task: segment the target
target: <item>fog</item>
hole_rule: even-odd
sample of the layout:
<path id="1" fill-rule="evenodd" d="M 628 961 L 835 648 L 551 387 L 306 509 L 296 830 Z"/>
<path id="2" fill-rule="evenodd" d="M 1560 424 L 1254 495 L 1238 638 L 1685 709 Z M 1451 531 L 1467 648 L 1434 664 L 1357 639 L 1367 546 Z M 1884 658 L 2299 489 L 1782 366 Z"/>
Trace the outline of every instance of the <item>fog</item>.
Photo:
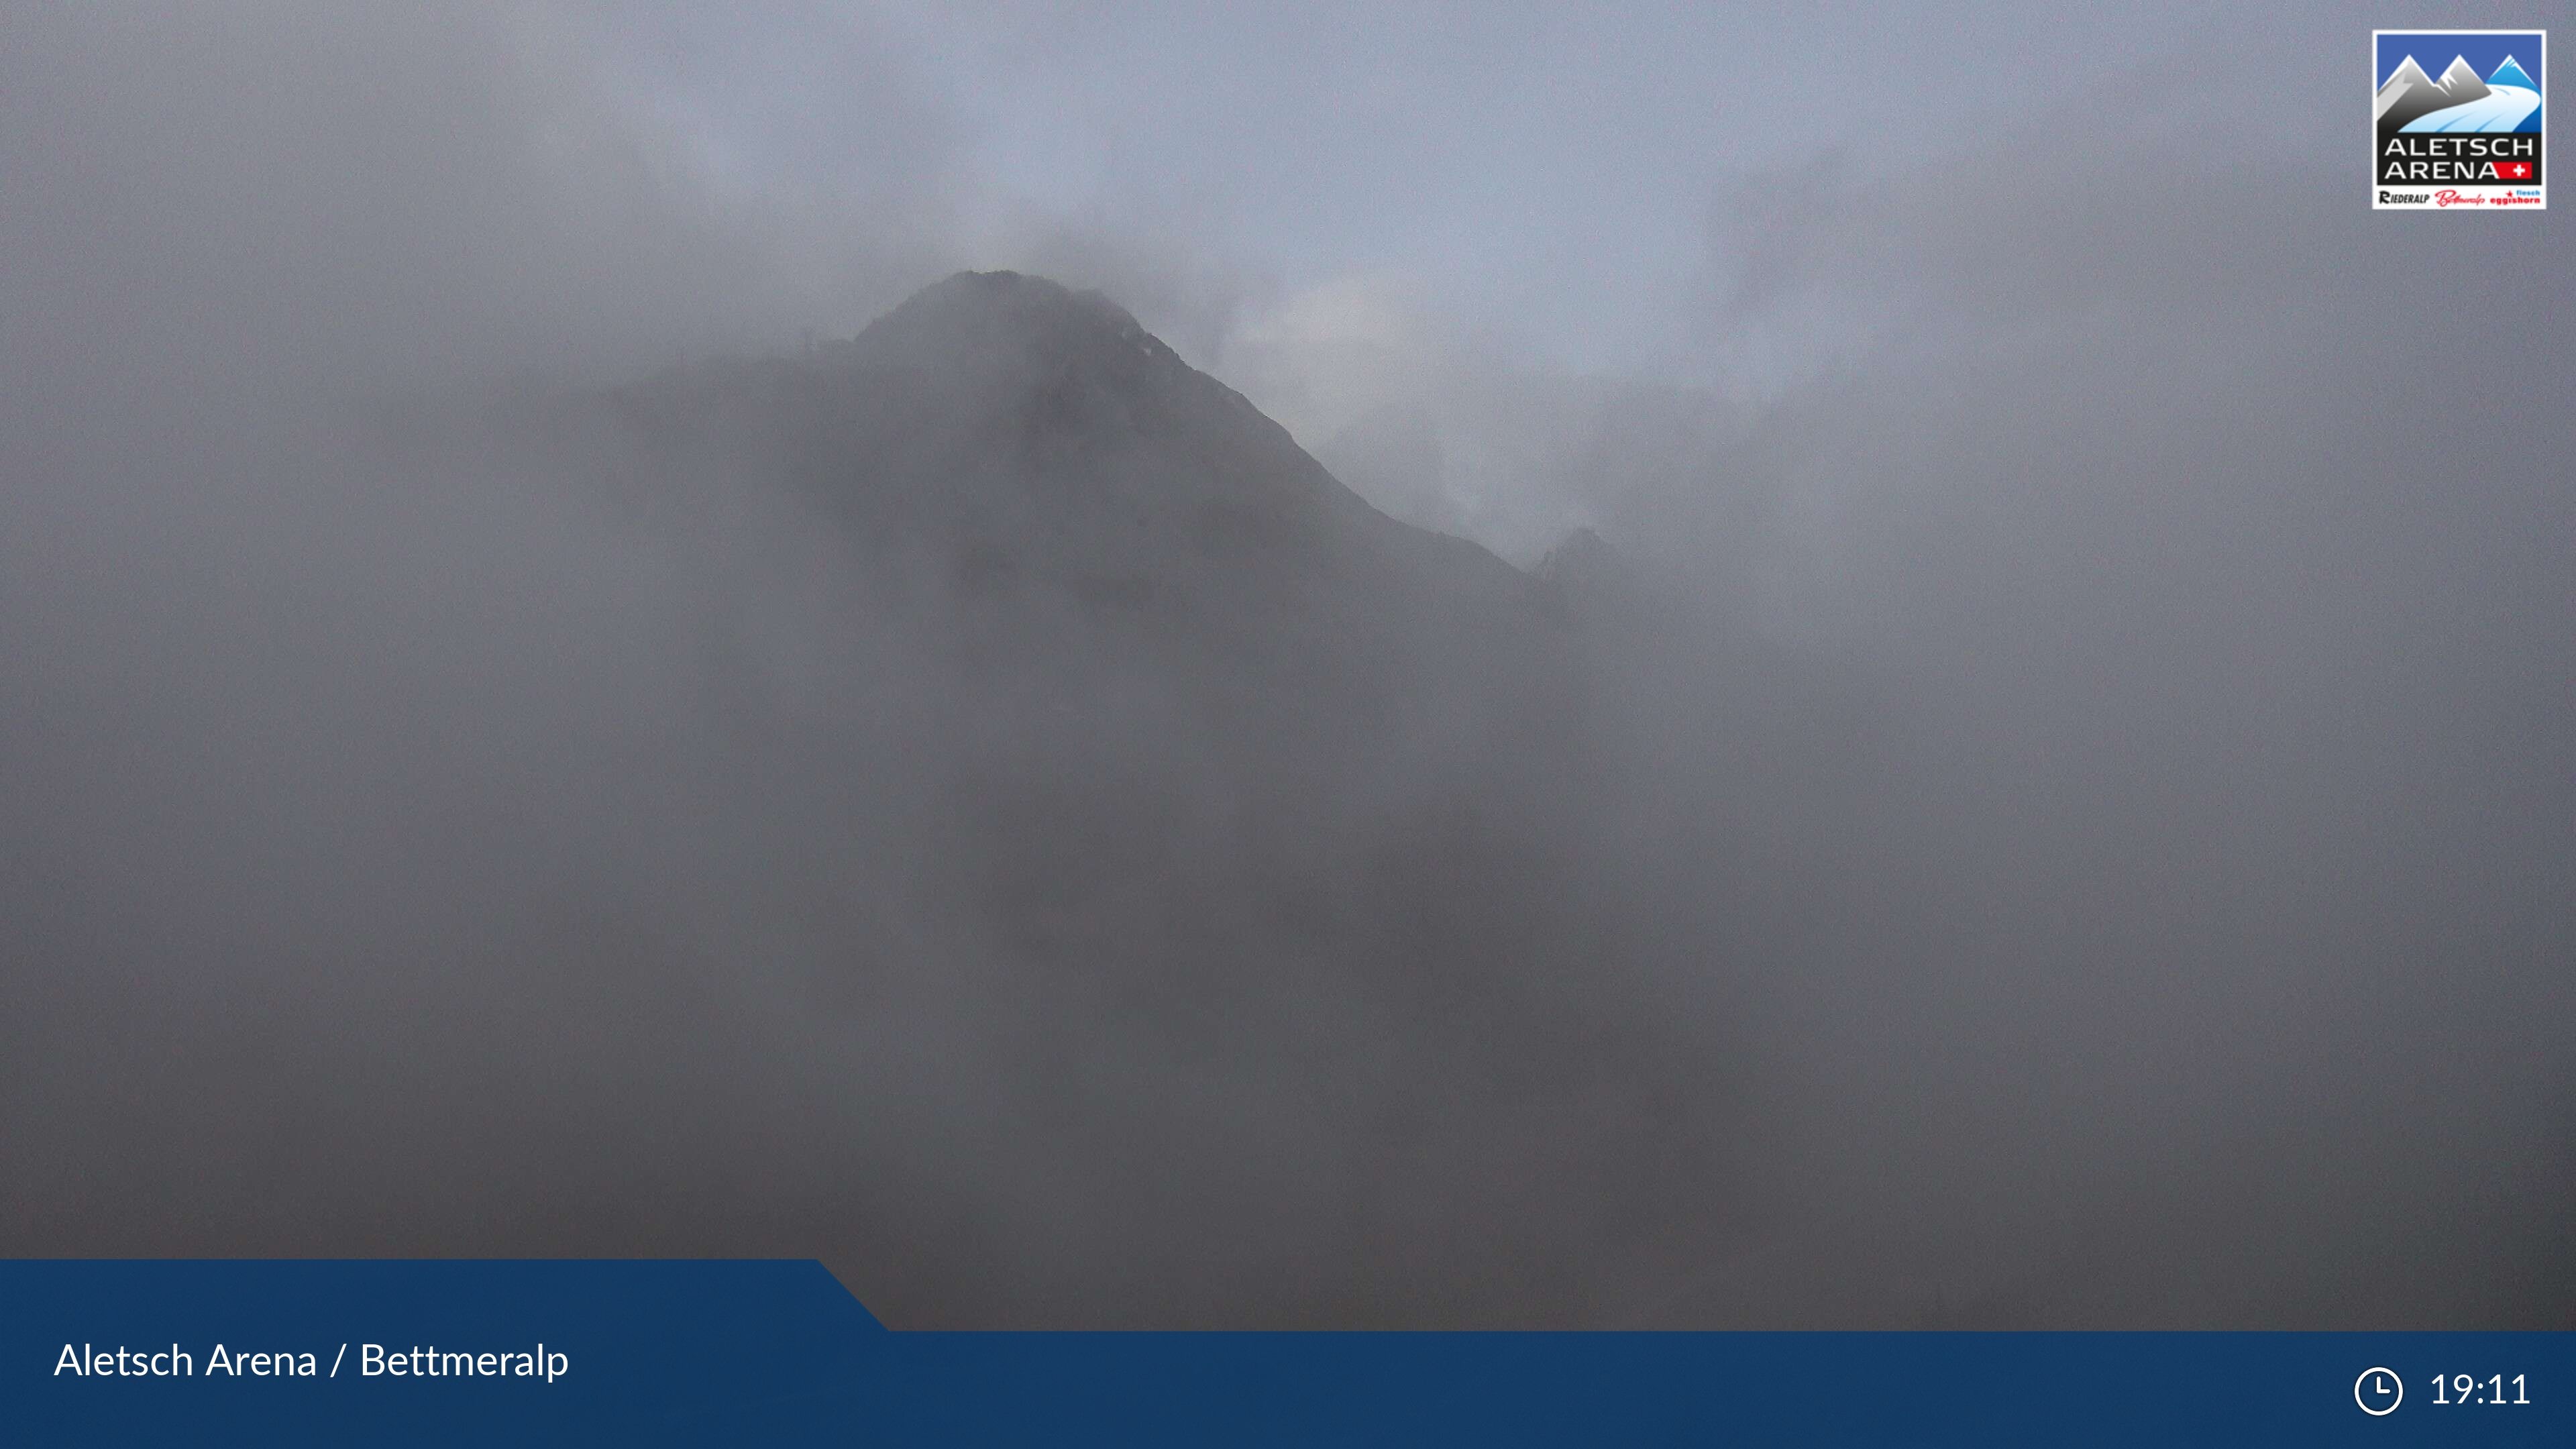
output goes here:
<path id="1" fill-rule="evenodd" d="M 1816 139 L 1647 79 L 1683 22 L 1637 19 L 1561 58 L 1544 11 L 1466 38 L 1412 15 L 1324 55 L 1229 27 L 757 10 L 720 33 L 676 13 L 460 8 L 393 16 L 253 7 L 9 9 L 0 96 L 0 1252 L 23 1255 L 818 1255 L 896 1325 L 2576 1327 L 2576 525 L 2566 276 L 2547 217 L 2372 216 L 2357 178 L 2359 31 L 2305 52 L 2176 10 L 2161 35 L 2065 30 L 2033 43 L 2076 68 L 2040 117 L 1932 109 L 1922 74 L 2013 34 L 1854 38 L 1844 62 L 1871 94 Z M 1184 449 L 1001 459 L 979 431 L 1029 390 L 1010 353 L 967 352 L 916 393 L 886 383 L 953 334 L 853 333 L 949 272 L 1005 267 L 1099 289 L 1391 517 L 1480 543 L 1503 563 L 1357 513 L 1221 394 L 1151 373 Z M 1532 82 L 1542 122 L 1486 153 L 1424 119 L 1484 68 Z M 1161 534 L 1161 508 L 1246 479 L 1307 490 L 1325 515 Z M 2282 77 L 2260 144 L 2202 107 L 2193 76 L 2253 64 Z M 1054 542 L 952 587 L 944 547 L 1001 529 Z M 1750 67 L 1815 39 L 1786 19 L 1703 41 Z M 1008 500 L 1116 494 L 1138 526 Z M 1405 199 L 1444 136 L 1464 174 Z"/>

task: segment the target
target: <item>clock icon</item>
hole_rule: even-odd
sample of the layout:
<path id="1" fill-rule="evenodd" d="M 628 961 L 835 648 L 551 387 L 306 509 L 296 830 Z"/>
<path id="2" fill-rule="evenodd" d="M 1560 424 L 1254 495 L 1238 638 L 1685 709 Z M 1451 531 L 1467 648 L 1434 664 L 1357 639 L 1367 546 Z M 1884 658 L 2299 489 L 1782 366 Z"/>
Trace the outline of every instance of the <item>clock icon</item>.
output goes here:
<path id="1" fill-rule="evenodd" d="M 2403 1401 L 2403 1387 L 2400 1378 L 2394 1371 L 2385 1367 L 2374 1367 L 2364 1371 L 2356 1380 L 2353 1391 L 2356 1402 L 2364 1413 L 2377 1417 L 2394 1412 Z"/>

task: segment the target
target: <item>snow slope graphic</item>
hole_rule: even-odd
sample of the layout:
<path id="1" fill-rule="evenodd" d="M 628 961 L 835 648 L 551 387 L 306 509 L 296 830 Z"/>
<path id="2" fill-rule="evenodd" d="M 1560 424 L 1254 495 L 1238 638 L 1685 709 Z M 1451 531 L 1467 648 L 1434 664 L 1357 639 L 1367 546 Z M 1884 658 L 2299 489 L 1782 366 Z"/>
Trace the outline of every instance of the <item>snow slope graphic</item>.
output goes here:
<path id="1" fill-rule="evenodd" d="M 2510 133 L 2520 129 L 2539 112 L 2543 100 L 2535 83 L 2509 55 L 2490 76 L 2482 79 L 2463 57 L 2456 57 L 2438 80 L 2429 78 L 2410 54 L 2379 90 L 2374 105 L 2380 134 L 2446 132 Z"/>

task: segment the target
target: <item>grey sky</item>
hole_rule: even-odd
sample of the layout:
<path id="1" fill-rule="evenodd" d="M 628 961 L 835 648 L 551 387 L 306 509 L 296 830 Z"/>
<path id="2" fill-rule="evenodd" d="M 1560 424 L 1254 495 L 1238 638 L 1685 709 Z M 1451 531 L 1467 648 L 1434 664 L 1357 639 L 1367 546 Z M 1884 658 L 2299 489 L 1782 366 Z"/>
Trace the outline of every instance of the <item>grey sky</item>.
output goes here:
<path id="1" fill-rule="evenodd" d="M 2274 94 L 2260 133 L 2313 156 L 2346 131 L 2319 103 L 2335 89 L 2332 7 L 2270 11 L 2259 28 L 2224 6 L 1986 9 L 1964 26 L 1952 12 L 1853 7 L 1355 5 L 906 8 L 840 10 L 824 21 L 808 6 L 730 9 L 719 19 L 674 6 L 644 24 L 623 9 L 607 22 L 649 108 L 669 115 L 717 164 L 757 185 L 829 189 L 887 160 L 876 111 L 896 94 L 936 129 L 953 196 L 976 227 L 1004 229 L 1022 207 L 1072 219 L 1109 214 L 1180 226 L 1275 286 L 1294 290 L 1388 272 L 1417 282 L 1440 303 L 1506 326 L 1543 355 L 1588 366 L 1630 364 L 1677 344 L 1665 313 L 1703 279 L 1711 213 L 1748 174 L 1800 167 L 1836 150 L 1875 166 L 1918 163 L 2001 123 L 2081 115 L 2119 73 L 2187 60 L 2263 75 Z"/>
<path id="2" fill-rule="evenodd" d="M 2281 202 L 2314 193 L 2358 147 L 2348 108 L 2369 28 L 2337 5 L 2274 7 L 2252 24 L 2238 6 L 1984 7 L 1974 13 L 1864 6 L 1552 6 L 728 7 L 721 16 L 676 5 L 567 15 L 564 46 L 600 75 L 605 105 L 656 132 L 682 170 L 728 204 L 772 212 L 813 310 L 846 331 L 913 281 L 899 265 L 868 286 L 830 269 L 847 247 L 813 239 L 847 226 L 912 241 L 943 264 L 1026 267 L 1109 288 L 1192 359 L 1241 387 L 1388 505 L 1526 558 L 1593 511 L 1555 487 L 1566 461 L 1513 436 L 1534 378 L 1551 394 L 1640 380 L 1756 400 L 1875 350 L 1920 317 L 1920 243 L 1945 247 L 1939 267 L 2037 260 L 2057 288 L 2135 285 L 2122 250 L 2180 285 L 2229 289 L 2238 259 L 2384 245 L 2368 218 L 2335 216 L 2292 244 L 2258 185 L 2222 212 L 2192 180 L 2198 161 L 2275 182 Z M 1953 220 L 1919 243 L 1897 218 L 1817 225 L 1856 191 L 1939 200 Z M 1441 479 L 1374 481 L 1404 470 L 1353 451 L 1390 428 L 1438 453 Z M 1779 248 L 1789 240 L 1844 256 L 1781 286 Z M 2064 237 L 2070 194 L 2089 199 L 2091 237 Z M 1558 404 L 1540 404 L 1551 439 L 1568 426 Z M 2019 295 L 1983 299 L 1991 318 L 2015 311 Z M 2546 221 L 2501 244 L 2537 246 Z"/>

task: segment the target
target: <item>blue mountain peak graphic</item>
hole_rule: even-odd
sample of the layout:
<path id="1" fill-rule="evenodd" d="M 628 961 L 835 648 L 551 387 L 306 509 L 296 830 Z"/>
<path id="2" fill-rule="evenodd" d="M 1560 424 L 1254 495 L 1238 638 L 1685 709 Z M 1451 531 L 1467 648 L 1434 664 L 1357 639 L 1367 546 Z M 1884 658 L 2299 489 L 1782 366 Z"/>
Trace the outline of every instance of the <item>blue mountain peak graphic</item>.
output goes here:
<path id="1" fill-rule="evenodd" d="M 2518 65 L 2512 56 L 2508 56 L 2488 79 L 2489 86 L 2514 86 L 2537 91 L 2537 85 Z"/>

